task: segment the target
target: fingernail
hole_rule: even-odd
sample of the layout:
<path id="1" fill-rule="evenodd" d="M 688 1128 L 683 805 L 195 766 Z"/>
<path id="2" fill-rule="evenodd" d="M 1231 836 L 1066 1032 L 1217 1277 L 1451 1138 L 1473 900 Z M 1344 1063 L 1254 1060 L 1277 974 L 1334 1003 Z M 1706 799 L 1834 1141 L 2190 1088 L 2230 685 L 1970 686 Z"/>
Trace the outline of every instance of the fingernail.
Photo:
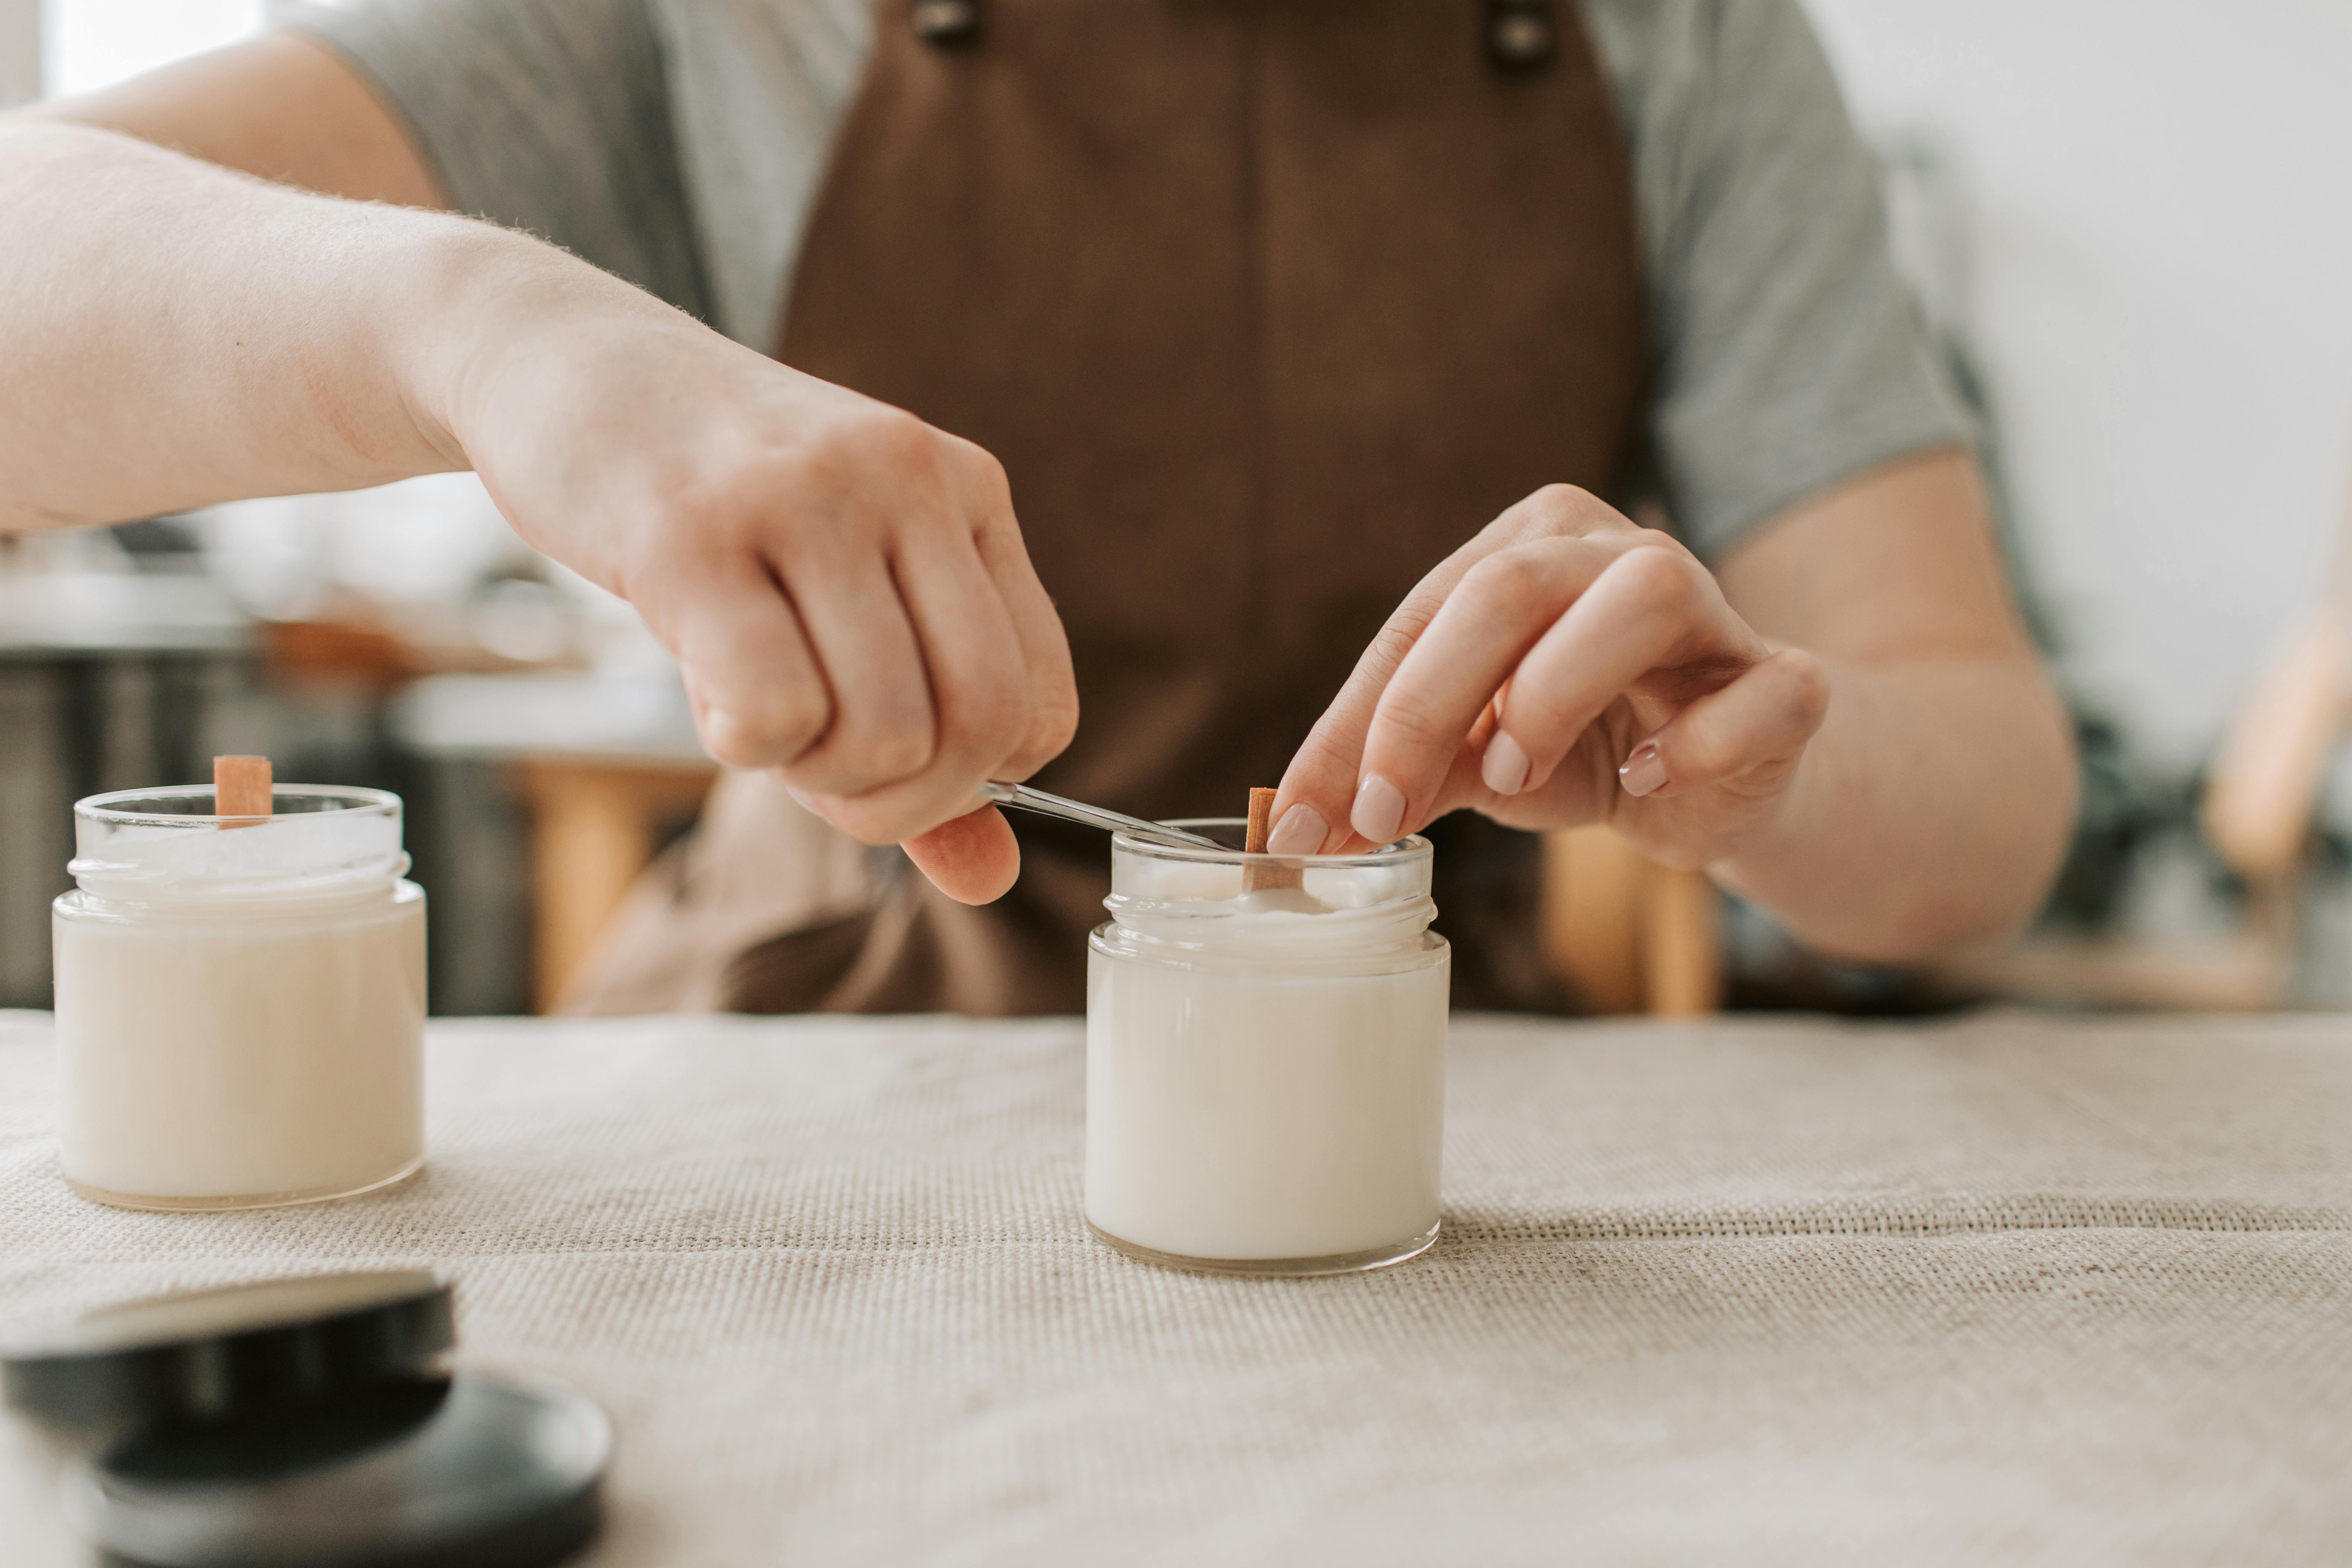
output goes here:
<path id="1" fill-rule="evenodd" d="M 1481 769 L 1483 781 L 1491 791 L 1503 795 L 1515 795 L 1526 784 L 1530 769 L 1530 760 L 1523 749 L 1507 732 L 1498 730 L 1492 734 L 1486 747 Z"/>
<path id="2" fill-rule="evenodd" d="M 784 791 L 795 803 L 804 809 L 814 813 L 815 808 L 809 795 L 799 787 L 787 783 L 783 784 Z"/>
<path id="3" fill-rule="evenodd" d="M 1383 777 L 1374 774 L 1364 777 L 1351 808 L 1350 824 L 1354 831 L 1375 845 L 1387 845 L 1399 836 L 1406 803 L 1401 791 Z"/>
<path id="4" fill-rule="evenodd" d="M 1328 825 L 1320 814 L 1311 805 L 1300 802 L 1287 809 L 1266 837 L 1266 853 L 1286 856 L 1311 855 L 1319 851 L 1328 834 Z"/>
<path id="5" fill-rule="evenodd" d="M 1619 771 L 1622 786 L 1629 795 L 1638 797 L 1649 795 L 1666 783 L 1666 771 L 1656 743 L 1645 741 L 1632 752 Z"/>

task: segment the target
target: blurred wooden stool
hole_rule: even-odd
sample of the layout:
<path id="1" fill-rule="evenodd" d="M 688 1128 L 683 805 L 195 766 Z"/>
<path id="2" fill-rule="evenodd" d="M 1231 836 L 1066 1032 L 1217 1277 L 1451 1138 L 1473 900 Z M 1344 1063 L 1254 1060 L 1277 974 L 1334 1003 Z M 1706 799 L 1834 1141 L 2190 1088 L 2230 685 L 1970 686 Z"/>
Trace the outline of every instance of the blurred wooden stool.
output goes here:
<path id="1" fill-rule="evenodd" d="M 2257 979 L 2254 1005 L 2283 1005 L 2291 1002 L 2297 949 L 2302 936 L 2303 875 L 2327 769 L 2352 718 L 2352 503 L 2348 503 L 2322 598 L 2251 689 L 2215 754 L 2200 806 L 2200 825 L 2217 854 L 2244 882 L 2247 891 L 2247 924 L 2240 942 Z"/>
<path id="2" fill-rule="evenodd" d="M 1542 946 L 1555 974 L 1570 985 L 1580 999 L 1599 1013 L 1684 1016 L 1709 1014 L 1720 1008 L 1723 972 L 1719 892 L 1702 872 L 1671 869 L 1648 860 L 1607 826 L 1596 825 L 1545 835 Z"/>
<path id="3" fill-rule="evenodd" d="M 534 907 L 534 1008 L 542 1015 L 552 1010 L 633 886 L 671 831 L 695 818 L 717 775 L 718 768 L 706 759 L 667 756 L 625 757 L 544 755 L 521 759 L 517 769 L 532 808 Z"/>
<path id="4" fill-rule="evenodd" d="M 2198 815 L 2204 837 L 2247 889 L 2242 929 L 2219 937 L 2150 941 L 2124 937 L 2037 937 L 2003 952 L 1977 955 L 1938 967 L 1944 978 L 2010 997 L 2069 1005 L 2206 1011 L 2263 1011 L 2292 1005 L 2302 927 L 2303 873 L 2328 766 L 2352 720 L 2352 500 L 2347 503 L 2320 602 L 2293 628 L 2242 702 L 2213 756 Z"/>

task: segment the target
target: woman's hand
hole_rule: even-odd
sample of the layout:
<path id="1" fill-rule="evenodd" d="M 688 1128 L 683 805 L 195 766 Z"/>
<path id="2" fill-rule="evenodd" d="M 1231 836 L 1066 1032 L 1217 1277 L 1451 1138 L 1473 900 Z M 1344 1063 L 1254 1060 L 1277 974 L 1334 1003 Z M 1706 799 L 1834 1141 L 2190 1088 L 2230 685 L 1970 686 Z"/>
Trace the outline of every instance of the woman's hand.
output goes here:
<path id="1" fill-rule="evenodd" d="M 1427 576 L 1398 608 L 1296 757 L 1283 780 L 1268 848 L 1277 853 L 1339 852 L 1384 843 L 1465 805 L 1510 826 L 1540 830 L 1608 820 L 1650 857 L 1673 866 L 1699 867 L 1724 858 L 1776 811 L 1828 709 L 1829 681 L 1811 654 L 1770 645 L 1728 607 L 1714 578 L 1685 547 L 1571 487 L 1549 486 L 1513 507 Z"/>
<path id="2" fill-rule="evenodd" d="M 550 255 L 546 288 L 496 290 L 490 322 L 455 384 L 448 426 L 507 516 L 532 543 L 630 601 L 680 662 L 698 731 L 710 754 L 733 767 L 773 769 L 814 812 L 868 844 L 901 843 L 947 892 L 973 902 L 998 897 L 1017 874 L 1017 848 L 1000 816 L 974 800 L 982 779 L 1025 777 L 1066 746 L 1076 726 L 1076 698 L 1066 636 L 1025 552 L 1001 466 L 985 452 L 903 412 L 783 367 L 618 284 Z"/>

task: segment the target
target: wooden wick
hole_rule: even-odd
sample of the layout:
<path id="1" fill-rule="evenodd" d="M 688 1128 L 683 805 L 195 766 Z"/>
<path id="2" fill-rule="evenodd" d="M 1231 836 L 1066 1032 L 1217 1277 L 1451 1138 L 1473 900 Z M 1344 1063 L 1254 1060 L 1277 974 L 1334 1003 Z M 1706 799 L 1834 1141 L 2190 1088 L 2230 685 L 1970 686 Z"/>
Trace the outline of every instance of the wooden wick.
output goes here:
<path id="1" fill-rule="evenodd" d="M 1266 787 L 1253 787 L 1250 791 L 1244 852 L 1255 855 L 1265 854 L 1271 827 L 1272 810 L 1278 790 Z M 1243 890 L 1245 894 L 1260 890 L 1301 887 L 1303 873 L 1299 868 L 1281 865 L 1266 866 L 1251 865 L 1244 868 Z"/>
<path id="2" fill-rule="evenodd" d="M 224 818 L 242 818 L 246 820 L 222 822 L 223 828 L 256 826 L 271 816 L 273 810 L 271 765 L 267 756 L 223 755 L 214 758 L 214 777 L 215 788 L 215 815 Z"/>

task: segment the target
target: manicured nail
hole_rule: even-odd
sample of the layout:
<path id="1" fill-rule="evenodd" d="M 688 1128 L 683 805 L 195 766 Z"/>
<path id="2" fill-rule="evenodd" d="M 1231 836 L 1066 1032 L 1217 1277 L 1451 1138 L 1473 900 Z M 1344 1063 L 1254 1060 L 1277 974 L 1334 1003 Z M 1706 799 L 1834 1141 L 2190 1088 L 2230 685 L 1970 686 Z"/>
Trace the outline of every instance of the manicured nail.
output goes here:
<path id="1" fill-rule="evenodd" d="M 1266 837 L 1266 853 L 1284 856 L 1313 855 L 1319 851 L 1328 834 L 1328 825 L 1318 811 L 1305 803 L 1297 803 L 1287 809 Z"/>
<path id="2" fill-rule="evenodd" d="M 1530 769 L 1530 760 L 1523 749 L 1507 732 L 1496 730 L 1486 744 L 1482 763 L 1482 778 L 1486 786 L 1497 795 L 1514 795 L 1525 786 Z"/>
<path id="3" fill-rule="evenodd" d="M 1638 797 L 1649 795 L 1666 783 L 1666 771 L 1657 745 L 1651 742 L 1644 742 L 1633 750 L 1619 771 L 1622 786 L 1629 795 Z"/>
<path id="4" fill-rule="evenodd" d="M 1385 845 L 1396 839 L 1402 826 L 1406 802 L 1400 789 L 1381 776 L 1373 774 L 1364 777 L 1351 808 L 1350 824 L 1354 831 L 1375 845 Z"/>

